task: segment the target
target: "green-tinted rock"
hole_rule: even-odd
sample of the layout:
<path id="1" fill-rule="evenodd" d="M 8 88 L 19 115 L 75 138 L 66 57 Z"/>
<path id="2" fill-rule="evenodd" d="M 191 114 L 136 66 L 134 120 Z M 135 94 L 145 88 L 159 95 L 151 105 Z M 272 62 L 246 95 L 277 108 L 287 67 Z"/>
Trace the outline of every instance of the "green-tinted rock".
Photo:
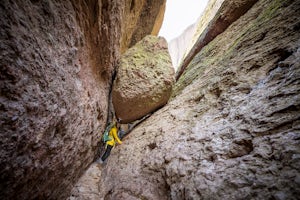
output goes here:
<path id="1" fill-rule="evenodd" d="M 151 36 L 147 36 L 141 41 L 131 48 L 122 56 L 113 88 L 113 103 L 117 117 L 124 123 L 131 122 L 144 116 L 167 103 L 171 93 L 172 87 L 174 83 L 174 69 L 173 69 L 167 47 L 167 43 L 165 39 L 161 37 Z"/>

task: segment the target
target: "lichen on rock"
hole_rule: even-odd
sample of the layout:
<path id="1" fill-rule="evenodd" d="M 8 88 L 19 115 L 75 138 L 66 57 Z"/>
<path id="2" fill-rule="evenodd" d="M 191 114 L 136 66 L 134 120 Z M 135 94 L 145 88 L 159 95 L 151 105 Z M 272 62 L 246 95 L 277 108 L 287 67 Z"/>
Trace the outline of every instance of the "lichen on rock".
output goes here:
<path id="1" fill-rule="evenodd" d="M 166 40 L 164 38 L 149 35 L 134 46 L 126 51 L 124 55 L 122 55 L 113 86 L 112 97 L 114 107 L 117 117 L 120 119 L 122 123 L 127 123 L 138 119 L 146 115 L 167 103 L 168 99 L 169 99 L 174 81 L 174 70 L 171 63 L 170 57 L 168 52 Z"/>

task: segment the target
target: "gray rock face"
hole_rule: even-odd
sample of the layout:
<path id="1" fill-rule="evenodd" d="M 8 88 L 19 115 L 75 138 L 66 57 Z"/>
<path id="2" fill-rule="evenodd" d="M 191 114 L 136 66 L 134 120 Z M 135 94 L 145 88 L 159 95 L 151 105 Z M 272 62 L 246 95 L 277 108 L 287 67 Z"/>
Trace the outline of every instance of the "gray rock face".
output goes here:
<path id="1" fill-rule="evenodd" d="M 225 0 L 210 0 L 207 5 L 205 9 L 201 15 L 194 24 L 190 25 L 184 32 L 177 37 L 173 39 L 170 41 L 168 46 L 173 65 L 176 71 L 177 69 L 183 60 L 188 54 L 190 50 L 201 34 L 207 30 L 207 27 L 209 23 L 215 16 L 220 7 L 224 1 Z"/>
<path id="2" fill-rule="evenodd" d="M 98 185 L 98 194 L 100 198 L 113 199 L 124 196 L 128 199 L 298 199 L 300 192 L 299 186 L 300 172 L 300 106 L 300 64 L 299 17 L 300 1 L 280 1 L 266 0 L 257 2 L 254 6 L 199 52 L 192 60 L 175 86 L 173 96 L 167 105 L 158 111 L 141 124 L 124 140 L 122 145 L 115 148 L 107 164 L 98 169 L 99 181 L 89 182 Z M 79 199 L 87 196 L 74 188 L 74 195 Z M 85 177 L 93 177 L 87 173 Z"/>
<path id="3" fill-rule="evenodd" d="M 162 106 L 166 104 L 171 94 L 172 86 L 175 80 L 174 75 L 174 71 L 168 51 L 167 46 L 167 41 L 163 38 L 149 35 L 147 36 L 133 47 L 127 50 L 120 60 L 120 64 L 117 71 L 117 75 L 113 85 L 112 98 L 113 103 L 116 114 L 123 124 L 139 119 Z"/>
<path id="4" fill-rule="evenodd" d="M 227 1 L 217 0 L 216 4 L 222 3 L 221 7 L 217 11 L 212 20 L 209 20 L 209 22 L 203 31 L 200 31 L 200 34 L 197 40 L 193 46 L 189 51 L 185 57 L 184 57 L 182 62 L 176 73 L 176 80 L 180 79 L 179 78 L 191 61 L 201 49 L 214 39 L 220 34 L 225 31 L 228 27 L 230 25 L 251 8 L 258 0 L 243 0 Z M 220 6 L 216 6 L 217 8 Z"/>
<path id="5" fill-rule="evenodd" d="M 0 199 L 64 199 L 68 196 L 73 184 L 93 160 L 97 149 L 97 143 L 100 139 L 100 134 L 104 129 L 107 116 L 108 105 L 108 96 L 113 68 L 120 53 L 120 43 L 127 43 L 122 40 L 135 40 L 151 33 L 156 17 L 152 14 L 153 19 L 145 31 L 141 26 L 139 35 L 131 34 L 130 38 L 124 38 L 120 41 L 122 31 L 128 32 L 126 27 L 121 27 L 123 17 L 131 11 L 123 8 L 132 1 L 29 1 L 1 1 L 0 12 L 0 66 L 1 87 L 0 102 Z M 131 25 L 132 32 L 137 28 Z M 149 10 L 148 3 L 145 9 Z M 136 4 L 131 7 L 134 10 Z"/>

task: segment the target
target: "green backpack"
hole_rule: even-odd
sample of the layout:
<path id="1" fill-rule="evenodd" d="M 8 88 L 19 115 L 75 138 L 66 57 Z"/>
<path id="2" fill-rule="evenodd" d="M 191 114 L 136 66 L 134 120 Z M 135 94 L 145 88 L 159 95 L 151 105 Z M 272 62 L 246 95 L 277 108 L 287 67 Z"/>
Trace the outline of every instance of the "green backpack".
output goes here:
<path id="1" fill-rule="evenodd" d="M 102 137 L 102 141 L 105 143 L 108 141 L 113 140 L 111 139 L 113 138 L 109 137 L 109 133 L 112 127 L 113 127 L 113 123 L 109 123 L 109 124 L 106 128 L 104 132 Z"/>

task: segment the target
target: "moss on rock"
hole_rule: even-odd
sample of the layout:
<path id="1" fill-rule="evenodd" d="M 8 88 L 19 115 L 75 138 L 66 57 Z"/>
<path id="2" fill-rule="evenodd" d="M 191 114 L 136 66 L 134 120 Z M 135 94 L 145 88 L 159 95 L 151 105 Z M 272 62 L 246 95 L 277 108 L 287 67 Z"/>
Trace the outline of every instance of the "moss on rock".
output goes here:
<path id="1" fill-rule="evenodd" d="M 167 48 L 167 44 L 165 39 L 161 37 L 151 36 L 147 36 L 133 47 L 127 50 L 120 60 L 120 64 L 118 68 L 117 76 L 113 88 L 113 102 L 115 110 L 117 116 L 122 122 L 127 123 L 133 121 L 142 117 L 162 106 L 167 103 L 171 92 L 174 81 L 174 71 Z"/>

